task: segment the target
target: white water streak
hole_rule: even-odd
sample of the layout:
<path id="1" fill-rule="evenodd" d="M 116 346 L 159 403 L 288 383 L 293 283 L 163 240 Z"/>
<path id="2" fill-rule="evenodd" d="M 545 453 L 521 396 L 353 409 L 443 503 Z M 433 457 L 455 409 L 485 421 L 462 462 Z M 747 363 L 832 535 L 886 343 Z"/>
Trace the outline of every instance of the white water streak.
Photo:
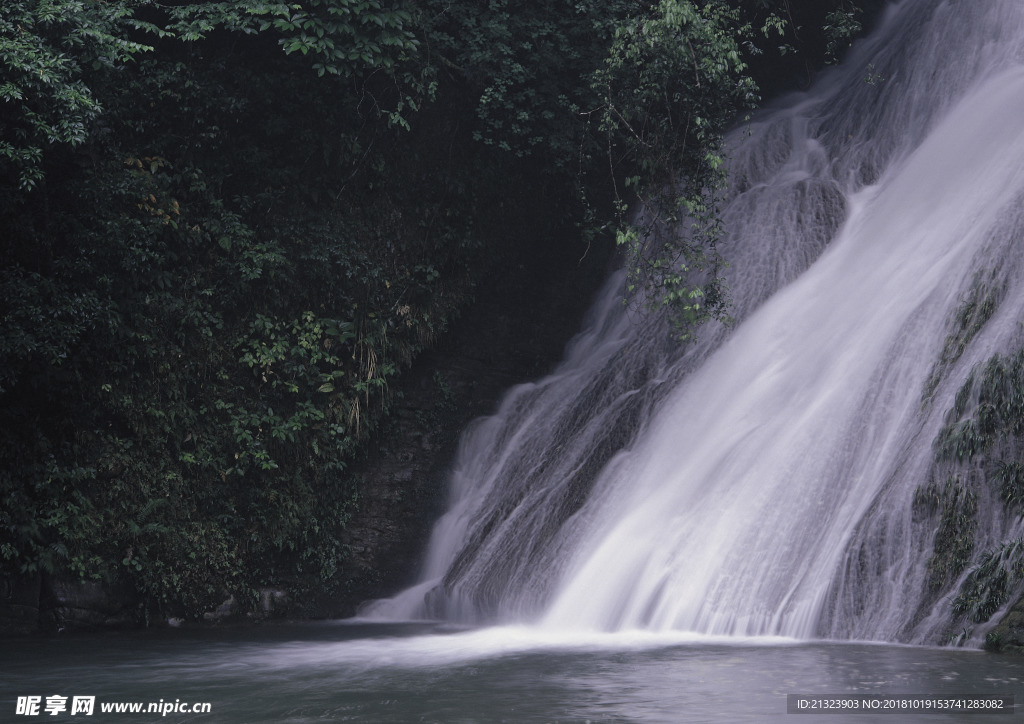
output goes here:
<path id="1" fill-rule="evenodd" d="M 640 325 L 622 314 L 612 285 L 561 367 L 542 382 L 512 390 L 498 414 L 478 424 L 464 439 L 454 480 L 452 508 L 435 530 L 423 584 L 374 609 L 379 616 L 534 622 L 553 629 L 682 630 L 731 635 L 834 636 L 922 641 L 937 637 L 946 603 L 930 603 L 924 580 L 930 538 L 911 523 L 910 500 L 933 466 L 931 443 L 969 366 L 1014 343 L 1024 306 L 1019 260 L 1024 221 L 1024 2 L 918 0 L 891 10 L 879 32 L 809 94 L 737 131 L 731 173 L 737 191 L 724 212 L 738 328 L 711 327 L 683 354 L 673 351 L 656 319 Z M 938 358 L 956 308 L 978 271 L 999 273 L 1008 288 L 999 311 L 937 388 L 932 405 L 922 405 L 922 390 Z M 1012 522 L 988 513 L 989 543 L 1009 533 Z M 855 553 L 872 561 L 870 570 L 851 562 Z"/>
<path id="2" fill-rule="evenodd" d="M 956 301 L 956 280 L 989 231 L 978 219 L 998 215 L 1024 186 L 1024 69 L 1016 69 L 992 79 L 966 98 L 908 159 L 855 199 L 849 221 L 827 252 L 803 276 L 771 298 L 673 394 L 632 455 L 642 462 L 636 472 L 611 484 L 607 502 L 619 522 L 595 534 L 577 556 L 585 561 L 568 579 L 544 623 L 555 626 L 680 628 L 714 633 L 814 635 L 822 601 L 853 529 L 875 498 L 902 449 L 903 435 L 919 414 L 922 387 L 943 338 L 948 307 Z M 907 334 L 922 345 L 893 354 Z M 868 394 L 886 399 L 884 407 L 862 405 Z M 629 586 L 608 586 L 608 581 L 631 581 Z"/>

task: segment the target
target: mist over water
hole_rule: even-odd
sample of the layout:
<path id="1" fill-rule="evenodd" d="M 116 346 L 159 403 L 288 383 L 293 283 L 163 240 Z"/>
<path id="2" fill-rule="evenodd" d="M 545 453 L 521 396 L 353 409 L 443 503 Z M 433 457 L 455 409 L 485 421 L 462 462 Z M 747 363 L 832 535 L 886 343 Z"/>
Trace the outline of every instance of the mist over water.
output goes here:
<path id="1" fill-rule="evenodd" d="M 18 661 L 6 670 L 3 683 L 8 718 L 15 722 L 15 696 L 96 696 L 96 717 L 105 717 L 101 707 L 112 702 L 208 702 L 209 714 L 128 715 L 125 720 L 141 721 L 305 724 L 324 721 L 393 722 L 673 722 L 788 722 L 787 696 L 869 695 L 879 697 L 1023 696 L 1024 663 L 971 651 L 931 648 L 715 637 L 679 632 L 554 632 L 532 627 L 494 627 L 462 632 L 445 631 L 426 624 L 321 624 L 136 632 L 103 638 L 72 636 L 38 640 L 0 642 L 0 660 Z M 956 721 L 1004 721 L 1005 716 L 951 712 L 920 715 L 858 712 L 825 716 L 829 722 Z M 66 713 L 57 721 L 75 720 Z"/>
<path id="2" fill-rule="evenodd" d="M 1024 305 L 1024 4 L 1013 0 L 908 0 L 890 9 L 876 32 L 812 89 L 736 130 L 730 138 L 732 193 L 724 210 L 724 242 L 736 326 L 710 325 L 683 350 L 659 318 L 643 319 L 622 304 L 622 278 L 612 278 L 560 367 L 544 380 L 511 390 L 496 415 L 477 422 L 464 436 L 452 477 L 450 511 L 436 524 L 420 585 L 367 611 L 380 618 L 434 618 L 466 623 L 527 623 L 555 631 L 687 631 L 713 635 L 846 638 L 943 644 L 951 597 L 930 594 L 925 575 L 936 524 L 913 519 L 912 496 L 934 473 L 933 441 L 968 371 L 995 353 L 1021 346 Z M 997 311 L 949 368 L 937 368 L 945 338 L 955 330 L 956 310 L 980 275 L 1003 290 Z M 977 552 L 1019 534 L 1019 522 L 982 497 Z"/>

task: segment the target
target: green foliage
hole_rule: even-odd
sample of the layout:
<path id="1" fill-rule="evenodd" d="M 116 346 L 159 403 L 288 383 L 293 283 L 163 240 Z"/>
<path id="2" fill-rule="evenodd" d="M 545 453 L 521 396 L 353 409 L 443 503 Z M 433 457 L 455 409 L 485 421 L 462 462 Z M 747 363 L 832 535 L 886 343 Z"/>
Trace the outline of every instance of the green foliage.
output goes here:
<path id="1" fill-rule="evenodd" d="M 959 359 L 972 339 L 978 334 L 997 309 L 1004 292 L 1004 285 L 997 280 L 997 270 L 993 270 L 987 275 L 979 271 L 972 281 L 972 285 L 953 314 L 950 324 L 954 327 L 954 331 L 946 337 L 939 359 L 933 367 L 922 393 L 922 401 L 929 401 L 946 371 Z"/>
<path id="2" fill-rule="evenodd" d="M 1020 350 L 1006 358 L 996 355 L 989 359 L 984 368 L 978 391 L 979 421 L 988 434 L 1003 437 L 1024 435 L 1024 350 Z"/>
<path id="3" fill-rule="evenodd" d="M 994 550 L 986 551 L 967 577 L 953 603 L 954 615 L 967 617 L 976 624 L 988 621 L 997 610 L 1007 602 L 1009 594 L 1024 577 L 1024 539 L 1017 539 L 1006 543 Z"/>
<path id="4" fill-rule="evenodd" d="M 359 446 L 377 425 L 386 404 L 387 381 L 421 348 L 421 318 L 435 314 L 443 319 L 450 310 L 412 294 L 413 280 L 400 287 L 354 276 L 342 290 L 330 288 L 361 264 L 359 243 L 333 230 L 316 234 L 306 223 L 302 242 L 282 236 L 287 228 L 254 229 L 209 193 L 198 170 L 180 175 L 170 162 L 131 158 L 85 180 L 73 195 L 84 208 L 93 205 L 91 188 L 106 195 L 116 214 L 93 219 L 77 232 L 78 247 L 63 251 L 92 272 L 95 309 L 60 346 L 35 332 L 31 314 L 25 318 L 5 372 L 9 390 L 5 406 L 10 424 L 26 415 L 21 396 L 53 416 L 32 426 L 45 439 L 10 439 L 3 451 L 4 468 L 18 473 L 1 481 L 4 496 L 18 501 L 3 524 L 19 533 L 3 554 L 20 571 L 66 567 L 88 576 L 127 575 L 153 604 L 195 615 L 223 599 L 225 587 L 241 593 L 271 579 L 312 577 L 323 588 L 343 562 L 342 532 L 358 496 L 344 472 Z M 73 361 L 66 380 L 50 358 Z M 22 287 L 38 278 L 23 272 L 13 277 Z M 29 467 L 37 457 L 50 461 L 38 472 Z M 55 560 L 49 550 L 68 551 L 67 561 Z M 390 304 L 400 309 L 393 320 L 382 313 Z"/>
<path id="5" fill-rule="evenodd" d="M 277 42 L 287 54 L 311 55 L 315 60 L 313 67 L 319 75 L 355 75 L 368 70 L 393 71 L 418 50 L 419 42 L 413 31 L 413 6 L 406 2 L 382 2 L 378 0 L 307 0 L 295 3 L 255 2 L 251 3 L 205 2 L 168 8 L 170 19 L 166 30 L 186 41 L 195 42 L 206 38 L 217 29 L 253 34 L 274 30 L 280 37 Z"/>
<path id="6" fill-rule="evenodd" d="M 744 73 L 746 66 L 740 55 L 739 39 L 749 33 L 749 27 L 739 27 L 738 13 L 719 2 L 696 5 L 678 0 L 663 0 L 647 14 L 629 19 L 618 27 L 605 66 L 595 73 L 592 86 L 600 94 L 599 129 L 606 135 L 608 163 L 613 170 L 627 169 L 623 191 L 615 190 L 621 216 L 617 242 L 627 251 L 631 286 L 645 289 L 654 305 L 667 307 L 686 328 L 725 311 L 725 296 L 719 273 L 722 263 L 717 251 L 717 198 L 725 183 L 723 133 L 740 111 L 752 107 L 757 98 L 754 84 Z M 643 221 L 638 225 L 625 222 L 626 210 L 638 203 Z M 675 230 L 678 220 L 689 221 L 689 229 L 680 233 Z"/>
<path id="7" fill-rule="evenodd" d="M 432 66 L 414 63 L 421 43 L 416 33 L 415 6 L 405 0 L 306 0 L 294 3 L 264 2 L 245 3 L 203 2 L 168 8 L 164 32 L 187 42 L 207 40 L 220 30 L 246 35 L 273 36 L 286 55 L 302 56 L 319 76 L 334 76 L 355 81 L 359 90 L 358 104 L 378 115 L 387 117 L 389 124 L 409 129 L 408 115 L 434 94 Z"/>
<path id="8" fill-rule="evenodd" d="M 829 12 L 825 17 L 825 23 L 823 27 L 826 42 L 825 57 L 827 63 L 837 62 L 842 51 L 850 45 L 853 39 L 860 35 L 863 29 L 858 17 L 862 12 L 860 8 L 854 5 L 848 8 L 844 7 Z"/>
<path id="9" fill-rule="evenodd" d="M 438 54 L 440 71 L 457 74 L 471 88 L 478 122 L 472 132 L 478 142 L 523 158 L 546 153 L 542 172 L 579 173 L 582 155 L 592 153 L 579 115 L 596 105 L 596 98 L 589 86 L 589 76 L 604 61 L 615 27 L 635 5 L 624 0 L 560 0 L 531 7 L 529 12 L 507 0 L 494 0 L 484 3 L 465 0 L 430 3 L 431 16 L 425 32 L 431 49 Z"/>
<path id="10" fill-rule="evenodd" d="M 995 464 L 996 479 L 999 481 L 1001 498 L 1008 507 L 1018 509 L 1024 507 L 1024 463 L 1017 461 L 1010 462 L 1000 461 Z"/>
<path id="11" fill-rule="evenodd" d="M 1009 512 L 1018 511 L 1024 503 L 1024 465 L 1019 459 L 1020 442 L 1024 436 L 1024 349 L 1008 356 L 994 355 L 980 368 L 973 371 L 960 388 L 946 417 L 946 424 L 933 442 L 937 462 L 961 467 L 980 464 L 980 475 L 998 496 Z M 933 591 L 943 589 L 962 572 L 974 549 L 976 494 L 953 477 L 941 491 L 932 486 L 917 491 L 914 499 L 915 511 L 929 514 L 942 510 L 939 528 L 935 536 L 934 552 L 929 562 L 929 584 Z M 1006 542 L 997 549 L 984 552 L 961 586 L 953 602 L 953 614 L 978 623 L 987 622 L 1024 578 L 1024 544 L 1018 540 Z M 993 297 L 986 293 L 980 306 L 976 297 L 968 299 L 958 310 L 959 327 L 972 337 L 992 312 Z M 962 352 L 960 337 L 952 336 L 957 356 Z M 1011 459 L 1000 459 L 1007 452 Z"/>
<path id="12" fill-rule="evenodd" d="M 746 74 L 745 48 L 753 49 L 751 26 L 740 19 L 740 10 L 722 2 L 695 3 L 672 0 L 638 5 L 614 0 L 549 4 L 525 14 L 502 0 L 487 3 L 440 3 L 427 32 L 429 46 L 439 54 L 438 74 L 455 73 L 477 93 L 475 138 L 487 146 L 525 160 L 544 154 L 541 174 L 562 174 L 576 183 L 585 233 L 596 235 L 610 228 L 628 257 L 633 289 L 644 290 L 653 306 L 666 306 L 684 330 L 725 312 L 727 301 L 719 271 L 724 263 L 717 254 L 717 198 L 724 182 L 723 132 L 757 101 L 756 87 Z M 680 236 L 663 232 L 684 216 L 692 228 Z M 627 212 L 640 208 L 647 220 L 635 226 L 627 222 Z"/>
<path id="13" fill-rule="evenodd" d="M 396 136 L 384 144 L 390 118 L 359 111 L 361 92 L 328 87 L 339 103 L 317 102 L 325 83 L 302 62 L 265 57 L 260 45 L 226 48 L 215 42 L 181 48 L 165 38 L 157 53 L 132 66 L 93 74 L 93 91 L 113 112 L 45 188 L 0 210 L 12 233 L 3 243 L 0 290 L 11 303 L 0 320 L 0 417 L 13 433 L 0 443 L 0 493 L 5 501 L 0 565 L 8 572 L 57 571 L 89 578 L 127 578 L 154 608 L 195 616 L 224 600 L 227 589 L 246 599 L 267 583 L 311 590 L 330 590 L 348 554 L 342 541 L 360 494 L 347 469 L 387 410 L 389 381 L 437 336 L 471 292 L 466 272 L 478 243 L 456 216 L 465 203 L 441 175 L 425 191 L 416 186 L 425 166 L 444 174 L 432 155 L 414 164 Z M 51 192 L 62 200 L 59 213 L 48 213 Z"/>
<path id="14" fill-rule="evenodd" d="M 139 26 L 131 17 L 131 4 L 127 2 L 96 2 L 89 0 L 8 0 L 0 6 L 0 171 L 15 175 L 20 190 L 30 190 L 43 179 L 43 152 L 56 145 L 78 146 L 86 140 L 90 124 L 100 112 L 100 104 L 83 79 L 83 68 L 117 65 L 150 48 L 124 37 L 125 30 Z"/>
<path id="15" fill-rule="evenodd" d="M 974 537 L 976 526 L 977 496 L 956 477 L 950 477 L 942 487 L 932 483 L 915 491 L 913 505 L 916 514 L 922 516 L 939 515 L 939 522 L 934 539 L 934 551 L 927 564 L 929 588 L 934 591 L 940 590 L 956 578 L 968 564 L 974 548 Z"/>
<path id="16" fill-rule="evenodd" d="M 987 361 L 977 382 L 973 372 L 957 393 L 953 407 L 947 414 L 947 423 L 941 430 L 934 443 L 937 459 L 941 461 L 970 461 L 976 456 L 991 449 L 997 442 L 1024 437 L 1024 350 L 1005 358 L 996 354 Z M 972 415 L 964 419 L 968 401 L 977 395 L 977 403 Z"/>
<path id="17" fill-rule="evenodd" d="M 969 419 L 950 425 L 944 426 L 935 442 L 937 457 L 942 460 L 950 460 L 960 462 L 969 462 L 987 446 L 989 440 L 979 432 L 976 421 Z"/>

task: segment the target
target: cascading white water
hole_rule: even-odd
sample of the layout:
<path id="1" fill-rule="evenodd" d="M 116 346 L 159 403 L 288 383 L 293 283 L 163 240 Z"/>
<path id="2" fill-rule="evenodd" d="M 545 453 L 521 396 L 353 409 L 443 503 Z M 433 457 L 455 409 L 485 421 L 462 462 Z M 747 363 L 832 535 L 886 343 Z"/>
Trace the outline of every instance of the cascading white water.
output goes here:
<path id="1" fill-rule="evenodd" d="M 370 609 L 375 616 L 446 618 L 459 621 L 524 621 L 562 628 L 687 630 L 716 634 L 818 636 L 934 641 L 945 626 L 948 599 L 930 593 L 924 579 L 934 525 L 914 520 L 911 501 L 934 467 L 933 441 L 967 371 L 996 351 L 1020 346 L 1024 301 L 1024 5 L 1019 0 L 908 0 L 889 10 L 878 32 L 810 92 L 733 133 L 730 175 L 735 190 L 724 212 L 735 329 L 711 326 L 681 352 L 659 320 L 632 318 L 621 304 L 621 278 L 612 280 L 561 366 L 548 378 L 512 390 L 495 416 L 478 422 L 463 438 L 453 478 L 450 510 L 435 526 L 422 584 Z M 935 380 L 933 395 L 922 401 L 958 306 L 979 271 L 997 277 L 1006 290 L 994 316 Z M 1014 520 L 996 510 L 987 514 L 979 543 L 994 544 L 1016 532 Z"/>

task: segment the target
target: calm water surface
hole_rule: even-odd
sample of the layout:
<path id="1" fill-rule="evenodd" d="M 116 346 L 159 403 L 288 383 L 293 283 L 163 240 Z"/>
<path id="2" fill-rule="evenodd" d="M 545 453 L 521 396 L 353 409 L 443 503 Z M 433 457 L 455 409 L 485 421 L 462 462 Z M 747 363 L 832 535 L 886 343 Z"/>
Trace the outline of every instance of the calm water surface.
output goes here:
<path id="1" fill-rule="evenodd" d="M 1023 714 L 787 714 L 787 694 L 826 696 L 861 694 L 922 697 L 1011 696 L 1024 705 L 1024 660 L 972 651 L 865 644 L 726 639 L 642 633 L 568 635 L 514 628 L 448 631 L 425 625 L 322 623 L 245 628 L 61 637 L 0 642 L 0 721 L 247 722 L 607 722 L 830 722 L 974 721 L 996 723 L 1024 720 Z M 18 696 L 48 696 L 96 696 L 96 711 L 91 718 L 65 713 L 32 717 L 16 714 Z M 159 714 L 101 713 L 101 702 L 210 702 L 210 714 Z"/>

